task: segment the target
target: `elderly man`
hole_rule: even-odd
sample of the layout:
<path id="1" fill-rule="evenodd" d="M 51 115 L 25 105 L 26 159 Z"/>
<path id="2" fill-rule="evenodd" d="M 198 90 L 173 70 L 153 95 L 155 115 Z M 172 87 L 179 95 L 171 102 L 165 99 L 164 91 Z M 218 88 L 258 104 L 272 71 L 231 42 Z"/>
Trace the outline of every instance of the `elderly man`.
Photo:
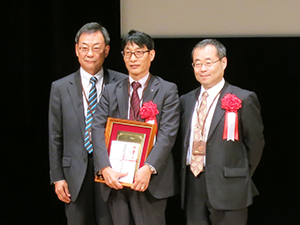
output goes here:
<path id="1" fill-rule="evenodd" d="M 75 50 L 81 67 L 78 71 L 52 83 L 49 108 L 49 145 L 50 167 L 51 182 L 55 184 L 55 191 L 59 199 L 65 203 L 65 209 L 68 222 L 69 225 L 78 225 L 111 224 L 111 218 L 108 209 L 101 196 L 100 191 L 100 184 L 94 182 L 93 151 L 93 146 L 91 140 L 91 123 L 96 105 L 100 98 L 104 87 L 108 84 L 126 78 L 126 75 L 103 68 L 104 59 L 108 56 L 110 47 L 109 45 L 110 39 L 109 35 L 106 29 L 97 23 L 88 23 L 79 30 L 75 38 Z"/>

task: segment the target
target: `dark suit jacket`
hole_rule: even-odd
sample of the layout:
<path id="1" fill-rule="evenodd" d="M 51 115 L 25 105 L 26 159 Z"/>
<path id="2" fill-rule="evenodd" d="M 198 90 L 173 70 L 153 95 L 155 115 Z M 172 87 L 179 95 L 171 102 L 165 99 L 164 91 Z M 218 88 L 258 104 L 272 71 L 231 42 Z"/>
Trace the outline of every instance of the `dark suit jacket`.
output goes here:
<path id="1" fill-rule="evenodd" d="M 252 197 L 258 193 L 253 183 L 251 178 L 260 161 L 264 144 L 263 129 L 262 119 L 260 113 L 260 105 L 255 93 L 231 85 L 225 82 L 215 109 L 207 140 L 207 145 L 205 174 L 207 185 L 207 189 L 209 200 L 213 207 L 222 210 L 233 210 L 245 208 L 252 203 Z M 194 109 L 201 87 L 194 90 L 180 97 L 181 120 L 182 156 L 181 186 L 182 190 L 182 206 L 184 207 L 186 181 L 186 157 L 189 144 L 191 120 Z M 242 100 L 242 107 L 238 111 L 238 119 L 239 141 L 231 141 L 223 140 L 223 134 L 225 114 L 225 110 L 221 108 L 221 99 L 228 93 L 232 93 Z"/>
<path id="2" fill-rule="evenodd" d="M 165 81 L 159 77 L 151 75 L 148 85 L 144 93 L 144 97 L 143 102 L 149 102 L 151 99 L 157 106 L 159 113 L 156 117 L 158 127 L 158 131 L 155 144 L 146 161 L 148 163 L 154 166 L 158 173 L 152 176 L 149 185 L 148 190 L 154 197 L 159 199 L 168 197 L 174 195 L 177 191 L 177 187 L 175 184 L 175 170 L 171 150 L 175 141 L 179 125 L 179 100 L 177 88 L 175 84 Z M 128 101 L 129 97 L 128 90 L 128 78 L 119 82 L 106 86 L 103 95 L 94 115 L 92 127 L 92 136 L 94 151 L 95 169 L 98 171 L 105 167 L 110 166 L 110 164 L 104 139 L 104 134 L 106 123 L 108 117 L 127 119 L 128 115 Z M 107 201 L 111 189 L 105 185 L 102 190 L 102 195 L 104 200 Z"/>
<path id="3" fill-rule="evenodd" d="M 84 147 L 84 139 L 85 121 L 80 73 L 78 69 L 78 71 L 67 76 L 52 83 L 49 107 L 49 145 L 50 173 L 51 183 L 61 180 L 66 180 L 68 184 L 72 201 L 76 200 L 86 173 L 88 153 Z M 111 83 L 129 77 L 124 74 L 119 73 L 115 71 L 104 69 L 104 80 L 105 84 Z"/>

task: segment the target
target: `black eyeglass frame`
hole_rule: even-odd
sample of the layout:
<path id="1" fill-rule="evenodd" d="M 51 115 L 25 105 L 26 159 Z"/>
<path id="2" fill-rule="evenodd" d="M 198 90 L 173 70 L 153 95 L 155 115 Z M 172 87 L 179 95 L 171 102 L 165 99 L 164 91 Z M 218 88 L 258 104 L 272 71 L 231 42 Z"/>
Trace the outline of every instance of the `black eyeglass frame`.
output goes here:
<path id="1" fill-rule="evenodd" d="M 121 51 L 122 56 L 125 58 L 131 58 L 132 56 L 132 54 L 134 54 L 136 58 L 142 58 L 146 52 L 150 52 L 151 51 L 149 48 L 148 50 L 142 51 L 143 50 L 131 51 L 133 52 L 129 51 Z M 127 56 L 125 55 L 129 53 L 131 55 L 127 55 Z M 138 52 L 138 56 L 137 54 Z M 140 54 L 142 55 L 139 55 Z"/>

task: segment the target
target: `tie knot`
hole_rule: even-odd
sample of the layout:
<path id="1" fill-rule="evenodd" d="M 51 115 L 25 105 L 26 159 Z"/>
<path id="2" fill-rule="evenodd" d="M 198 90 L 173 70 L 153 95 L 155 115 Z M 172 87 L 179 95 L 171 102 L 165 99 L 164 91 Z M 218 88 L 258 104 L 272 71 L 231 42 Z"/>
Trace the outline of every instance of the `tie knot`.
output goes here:
<path id="1" fill-rule="evenodd" d="M 140 86 L 141 88 L 141 84 L 138 82 L 132 82 L 132 83 L 133 90 L 137 90 Z"/>
<path id="2" fill-rule="evenodd" d="M 90 78 L 90 82 L 93 84 L 96 84 L 97 80 L 97 78 L 93 76 Z"/>
<path id="3" fill-rule="evenodd" d="M 208 94 L 206 90 L 203 94 L 203 98 L 207 98 L 208 96 Z"/>

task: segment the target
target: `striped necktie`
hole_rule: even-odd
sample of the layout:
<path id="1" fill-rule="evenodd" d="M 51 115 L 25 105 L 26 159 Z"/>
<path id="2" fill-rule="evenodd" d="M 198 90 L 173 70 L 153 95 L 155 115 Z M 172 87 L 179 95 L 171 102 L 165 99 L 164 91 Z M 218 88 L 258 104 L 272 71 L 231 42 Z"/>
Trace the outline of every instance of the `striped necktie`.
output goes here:
<path id="1" fill-rule="evenodd" d="M 137 90 L 142 85 L 138 82 L 132 82 L 133 91 L 132 93 L 130 105 L 130 120 L 134 120 L 136 121 L 138 120 L 140 105 L 140 101 Z"/>
<path id="2" fill-rule="evenodd" d="M 93 118 L 93 114 L 94 114 L 97 103 L 97 91 L 96 86 L 97 78 L 93 76 L 92 78 L 91 76 L 90 82 L 92 85 L 92 86 L 89 92 L 88 105 L 87 113 L 85 123 L 86 123 L 85 132 L 84 146 L 88 152 L 88 153 L 92 153 L 93 151 L 93 149 L 91 137 L 91 125 Z"/>

